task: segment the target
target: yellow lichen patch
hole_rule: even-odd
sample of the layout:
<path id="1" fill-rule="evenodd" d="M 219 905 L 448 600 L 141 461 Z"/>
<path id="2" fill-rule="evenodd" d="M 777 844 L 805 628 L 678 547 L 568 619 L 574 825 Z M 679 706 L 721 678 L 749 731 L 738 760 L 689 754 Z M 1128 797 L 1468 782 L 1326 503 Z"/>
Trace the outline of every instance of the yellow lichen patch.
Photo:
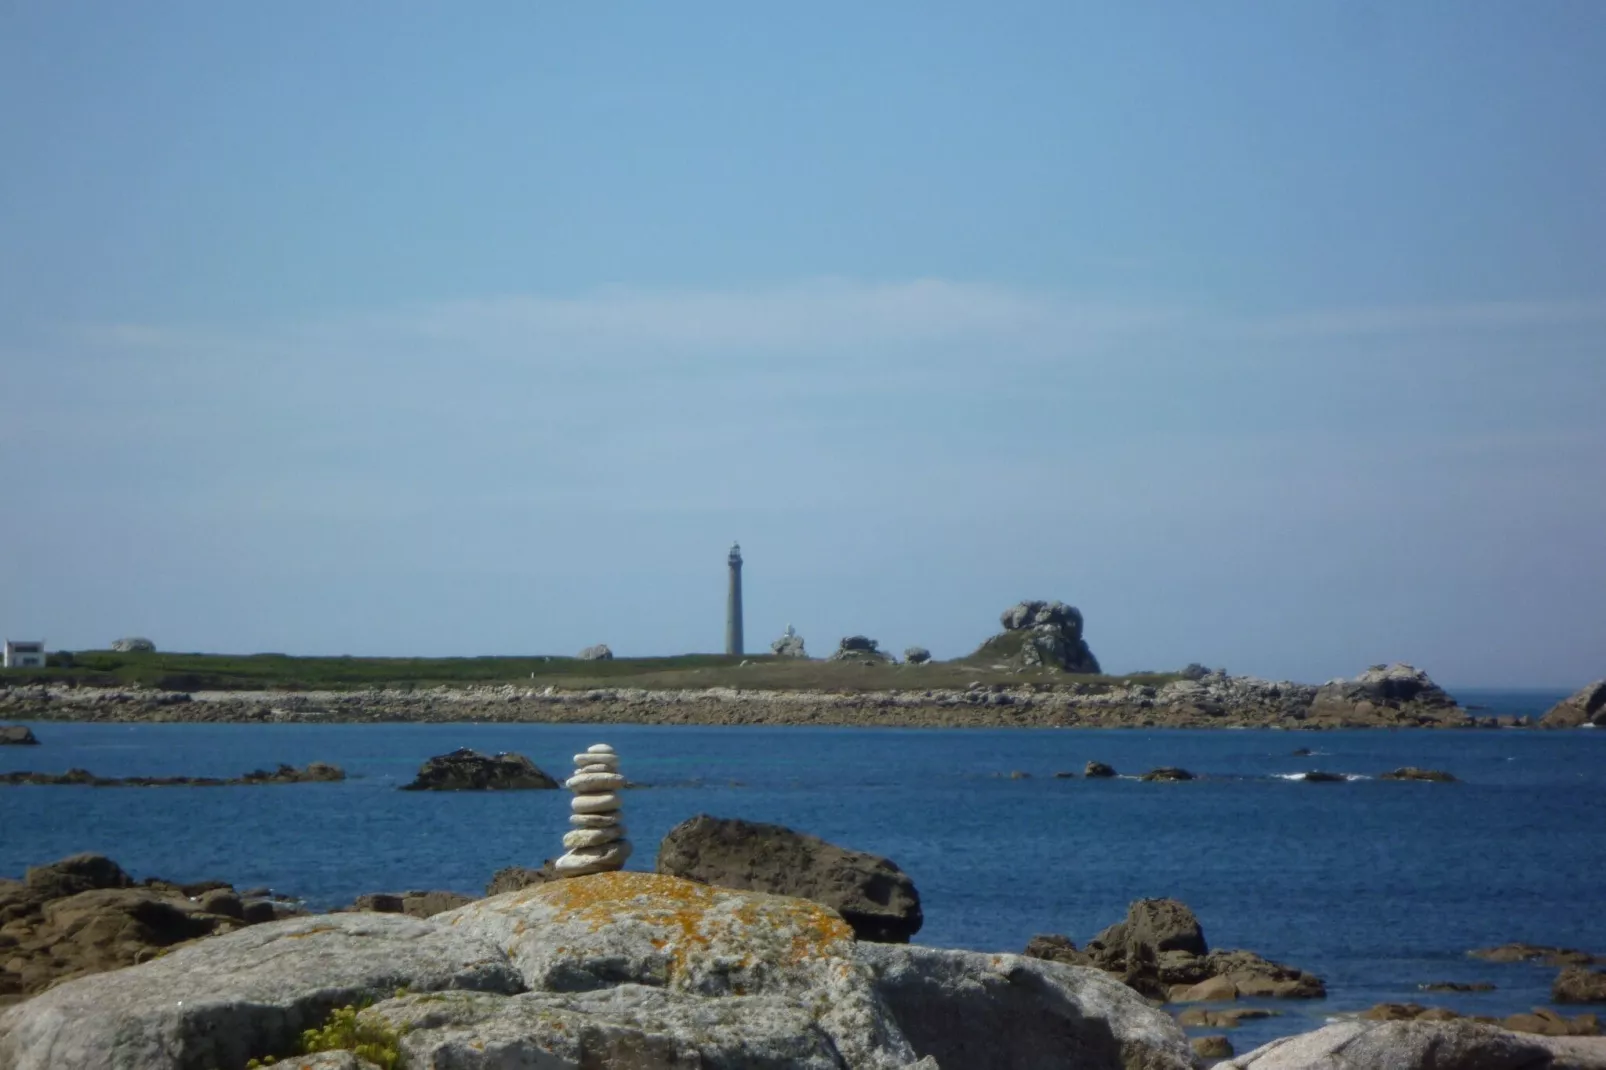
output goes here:
<path id="1" fill-rule="evenodd" d="M 301 939 L 327 932 L 332 932 L 337 931 L 335 926 L 324 925 L 313 927 L 301 932 L 285 934 L 283 939 Z"/>
<path id="2" fill-rule="evenodd" d="M 747 951 L 735 965 L 746 971 L 768 962 L 788 966 L 809 960 L 843 955 L 853 938 L 851 928 L 831 910 L 807 900 L 717 888 L 659 874 L 616 871 L 544 884 L 535 891 L 561 916 L 581 921 L 594 931 L 630 920 L 665 933 L 652 939 L 654 947 L 669 953 L 672 974 L 683 972 L 689 961 L 709 955 L 716 940 Z"/>

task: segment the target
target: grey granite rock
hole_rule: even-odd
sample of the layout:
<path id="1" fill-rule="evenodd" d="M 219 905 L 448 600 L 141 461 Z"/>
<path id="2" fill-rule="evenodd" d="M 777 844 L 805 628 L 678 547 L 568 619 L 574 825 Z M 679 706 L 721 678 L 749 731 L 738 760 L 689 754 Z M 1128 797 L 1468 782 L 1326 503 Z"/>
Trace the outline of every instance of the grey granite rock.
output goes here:
<path id="1" fill-rule="evenodd" d="M 250 1057 L 291 1052 L 301 1032 L 322 1023 L 335 1007 L 389 997 L 402 987 L 418 993 L 461 988 L 513 994 L 524 987 L 499 947 L 464 932 L 399 915 L 339 914 L 272 922 L 192 943 L 144 964 L 64 983 L 0 1014 L 0 1066 L 10 1070 L 205 1070 L 242 1067 Z"/>
<path id="2" fill-rule="evenodd" d="M 1014 955 L 877 944 L 858 944 L 855 956 L 872 970 L 876 994 L 884 1001 L 917 1054 L 934 1058 L 941 1067 L 1023 1070 L 1067 1066 L 1138 1070 L 1191 1070 L 1193 1063 L 1189 1044 L 1179 1025 L 1117 980 L 1099 971 Z"/>
<path id="3" fill-rule="evenodd" d="M 1600 679 L 1588 685 L 1550 709 L 1540 721 L 1541 727 L 1552 728 L 1565 728 L 1589 725 L 1596 727 L 1606 727 L 1606 679 Z"/>
<path id="4" fill-rule="evenodd" d="M 579 660 L 612 660 L 614 656 L 609 646 L 605 644 L 598 644 L 582 649 L 578 655 Z"/>
<path id="5" fill-rule="evenodd" d="M 1513 1033 L 1496 1027 L 1462 1020 L 1434 1021 L 1342 1021 L 1309 1033 L 1279 1039 L 1218 1066 L 1223 1070 L 1548 1070 L 1598 1070 L 1606 1065 L 1606 1038 L 1552 1038 Z"/>
<path id="6" fill-rule="evenodd" d="M 147 638 L 141 637 L 125 637 L 114 641 L 111 645 L 111 650 L 115 652 L 128 653 L 148 653 L 155 652 L 156 648 L 154 642 Z"/>
<path id="7" fill-rule="evenodd" d="M 905 649 L 904 654 L 904 659 L 906 663 L 914 665 L 924 664 L 930 661 L 932 656 L 928 649 L 920 646 L 912 646 Z"/>

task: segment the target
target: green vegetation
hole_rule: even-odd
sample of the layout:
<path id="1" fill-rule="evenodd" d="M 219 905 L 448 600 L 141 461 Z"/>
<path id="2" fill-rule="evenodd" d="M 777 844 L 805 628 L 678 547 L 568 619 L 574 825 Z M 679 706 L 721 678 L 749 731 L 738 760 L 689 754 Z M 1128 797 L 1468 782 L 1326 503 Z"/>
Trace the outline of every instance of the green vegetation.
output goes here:
<path id="1" fill-rule="evenodd" d="M 986 648 L 965 659 L 914 666 L 750 656 L 746 658 L 701 654 L 588 662 L 570 657 L 380 658 L 338 657 L 297 657 L 281 654 L 234 655 L 89 651 L 52 655 L 51 668 L 0 671 L 0 686 L 47 682 L 109 687 L 146 686 L 178 691 L 221 690 L 305 691 L 511 684 L 565 690 L 623 687 L 664 690 L 734 687 L 743 689 L 860 692 L 965 688 L 972 682 L 1056 685 L 1076 684 L 1096 690 L 1127 683 L 1159 685 L 1178 678 L 1177 674 L 1144 673 L 1125 677 L 1066 674 L 1045 669 L 1018 671 L 993 668 L 992 652 Z"/>
<path id="2" fill-rule="evenodd" d="M 401 1033 L 373 1015 L 364 1015 L 367 1004 L 336 1008 L 323 1026 L 304 1031 L 300 1039 L 299 1055 L 335 1051 L 349 1051 L 384 1070 L 396 1070 L 401 1064 L 400 1042 Z M 252 1060 L 247 1063 L 247 1070 L 255 1070 L 276 1065 L 278 1061 L 273 1055 Z"/>

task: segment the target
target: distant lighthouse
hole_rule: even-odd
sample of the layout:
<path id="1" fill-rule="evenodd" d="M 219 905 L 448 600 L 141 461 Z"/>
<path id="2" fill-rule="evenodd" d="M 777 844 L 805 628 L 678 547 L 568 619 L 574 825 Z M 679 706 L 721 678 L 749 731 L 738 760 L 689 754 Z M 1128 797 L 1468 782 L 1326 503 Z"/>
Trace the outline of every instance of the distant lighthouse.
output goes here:
<path id="1" fill-rule="evenodd" d="M 727 655 L 738 656 L 744 654 L 741 568 L 743 563 L 739 543 L 734 543 L 728 554 L 729 575 L 727 605 L 726 648 Z"/>

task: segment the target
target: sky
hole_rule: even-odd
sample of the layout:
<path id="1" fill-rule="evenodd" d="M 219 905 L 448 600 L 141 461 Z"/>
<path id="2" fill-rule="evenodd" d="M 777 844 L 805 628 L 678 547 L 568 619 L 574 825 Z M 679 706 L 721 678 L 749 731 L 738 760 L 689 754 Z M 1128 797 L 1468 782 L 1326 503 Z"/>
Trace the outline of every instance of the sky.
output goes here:
<path id="1" fill-rule="evenodd" d="M 1316 682 L 1400 659 L 1458 686 L 1577 686 L 1606 674 L 1606 13 L 1597 1 L 1300 2 L 659 4 L 98 2 L 0 0 L 0 633 L 80 650 L 143 634 L 168 650 L 375 655 L 569 654 L 603 641 L 621 656 L 719 650 L 723 640 L 726 551 L 742 542 L 749 651 L 795 626 L 818 656 L 852 633 L 953 658 L 975 649 L 1017 599 L 1062 599 L 1082 608 L 1089 644 L 1110 672 L 1187 664 Z"/>

